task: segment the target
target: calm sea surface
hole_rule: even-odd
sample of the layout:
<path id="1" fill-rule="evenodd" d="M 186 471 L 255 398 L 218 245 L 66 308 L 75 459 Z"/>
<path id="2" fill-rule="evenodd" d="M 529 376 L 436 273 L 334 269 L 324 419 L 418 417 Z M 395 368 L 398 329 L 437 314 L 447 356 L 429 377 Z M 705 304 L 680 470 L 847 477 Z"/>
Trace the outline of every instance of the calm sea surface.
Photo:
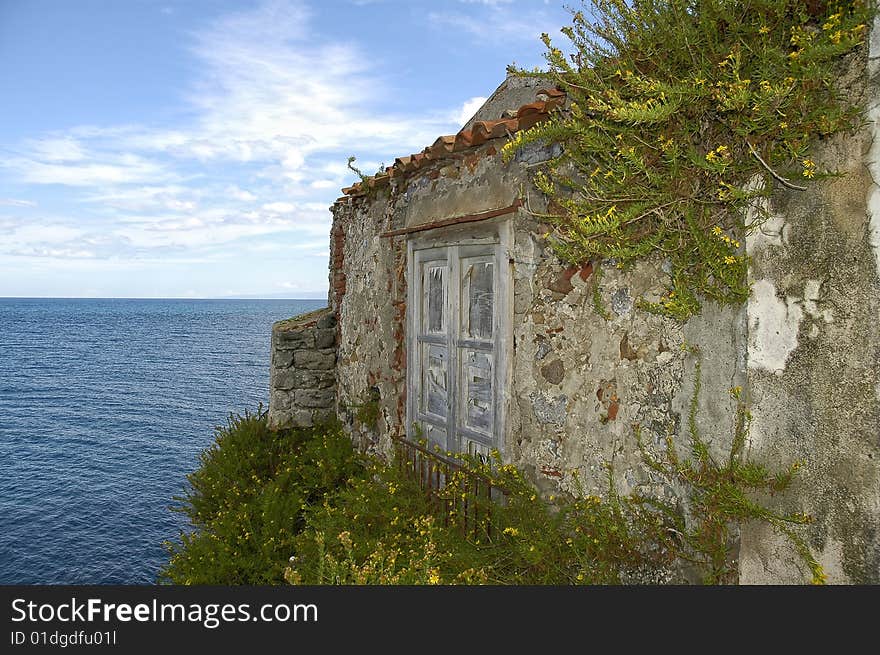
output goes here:
<path id="1" fill-rule="evenodd" d="M 186 527 L 184 517 L 168 510 L 173 497 L 185 491 L 185 475 L 196 467 L 198 453 L 213 442 L 213 427 L 224 423 L 227 415 L 267 403 L 270 330 L 272 322 L 327 304 L 319 300 L 94 300 L 0 299 L 0 583 L 84 584 L 89 583 L 153 583 L 166 557 L 161 543 Z"/>

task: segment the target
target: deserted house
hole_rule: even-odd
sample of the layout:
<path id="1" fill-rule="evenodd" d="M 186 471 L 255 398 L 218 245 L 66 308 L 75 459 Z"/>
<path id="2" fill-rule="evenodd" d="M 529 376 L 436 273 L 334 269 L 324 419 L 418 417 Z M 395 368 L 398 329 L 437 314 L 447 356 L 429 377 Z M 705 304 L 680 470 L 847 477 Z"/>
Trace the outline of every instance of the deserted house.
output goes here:
<path id="1" fill-rule="evenodd" d="M 606 489 L 606 462 L 612 462 L 619 490 L 674 495 L 645 468 L 632 430 L 637 425 L 648 447 L 662 448 L 668 434 L 686 448 L 686 425 L 699 359 L 702 379 L 695 418 L 703 436 L 720 455 L 731 443 L 736 403 L 728 390 L 741 386 L 752 412 L 750 454 L 775 466 L 804 460 L 803 476 L 779 503 L 817 516 L 809 539 L 832 582 L 880 583 L 880 156 L 880 30 L 875 29 L 870 55 L 856 61 L 859 82 L 852 92 L 868 97 L 869 119 L 860 131 L 821 142 L 814 157 L 821 167 L 845 173 L 801 192 L 779 189 L 767 205 L 772 219 L 746 239 L 752 295 L 743 307 L 705 304 L 700 314 L 683 323 L 638 310 L 638 299 L 658 299 L 670 270 L 664 260 L 647 260 L 625 272 L 589 260 L 573 266 L 558 260 L 546 238 L 552 228 L 541 217 L 547 203 L 532 182 L 533 172 L 558 153 L 558 144 L 528 145 L 505 164 L 499 151 L 511 135 L 566 107 L 565 94 L 532 79 L 509 77 L 457 135 L 442 136 L 419 153 L 398 158 L 384 171 L 348 188 L 332 207 L 329 309 L 274 325 L 269 421 L 275 426 L 305 425 L 337 415 L 361 446 L 386 453 L 393 437 L 423 438 L 445 451 L 479 453 L 497 449 L 504 460 L 520 467 L 544 492 L 575 491 L 574 471 L 587 492 Z M 803 577 L 786 545 L 766 528 L 744 525 L 740 539 L 740 581 L 745 583 L 800 582 Z"/>

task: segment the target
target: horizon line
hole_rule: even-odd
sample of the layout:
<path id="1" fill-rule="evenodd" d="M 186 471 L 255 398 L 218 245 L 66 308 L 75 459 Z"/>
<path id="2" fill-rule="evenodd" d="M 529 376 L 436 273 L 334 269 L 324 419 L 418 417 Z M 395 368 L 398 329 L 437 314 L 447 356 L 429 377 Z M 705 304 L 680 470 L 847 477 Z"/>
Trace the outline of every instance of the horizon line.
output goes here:
<path id="1" fill-rule="evenodd" d="M 203 297 L 187 296 L 166 296 L 162 297 L 156 296 L 30 296 L 0 295 L 0 300 L 12 299 L 21 300 L 309 300 L 326 301 L 326 298 L 316 297 L 295 298 L 291 297 L 238 295 L 234 296 L 207 296 Z"/>

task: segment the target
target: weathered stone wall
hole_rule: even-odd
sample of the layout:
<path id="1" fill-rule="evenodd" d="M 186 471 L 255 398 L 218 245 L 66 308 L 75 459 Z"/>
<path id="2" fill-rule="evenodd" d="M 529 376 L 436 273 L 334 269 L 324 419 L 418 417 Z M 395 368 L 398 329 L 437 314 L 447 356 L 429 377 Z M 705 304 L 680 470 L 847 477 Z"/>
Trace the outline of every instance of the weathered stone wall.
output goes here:
<path id="1" fill-rule="evenodd" d="M 378 447 L 378 437 L 405 433 L 406 399 L 405 379 L 406 355 L 405 341 L 406 287 L 405 273 L 406 247 L 398 240 L 381 237 L 381 233 L 389 228 L 391 204 L 385 191 L 382 196 L 369 203 L 338 205 L 334 207 L 334 231 L 345 230 L 344 242 L 334 246 L 334 253 L 345 251 L 344 257 L 332 257 L 331 280 L 341 281 L 331 294 L 332 308 L 338 317 L 340 335 L 337 370 L 338 387 L 337 408 L 339 415 L 352 431 L 356 441 L 365 448 Z M 358 406 L 374 401 L 379 403 L 377 425 L 361 426 L 356 419 Z"/>
<path id="2" fill-rule="evenodd" d="M 701 315 L 684 324 L 635 309 L 636 298 L 657 299 L 669 274 L 664 261 L 644 261 L 626 274 L 606 265 L 598 276 L 590 263 L 579 267 L 566 267 L 549 252 L 539 226 L 525 221 L 516 230 L 514 330 L 515 350 L 510 431 L 514 436 L 507 452 L 510 459 L 529 472 L 542 490 L 577 492 L 579 483 L 585 492 L 600 493 L 607 489 L 607 463 L 612 463 L 620 492 L 638 490 L 667 495 L 673 494 L 644 465 L 634 430 L 638 427 L 647 446 L 659 452 L 671 433 L 684 449 L 688 445 L 681 426 L 693 393 L 695 356 L 690 349 L 697 347 L 701 353 L 703 390 L 699 398 L 697 421 L 703 436 L 719 454 L 731 443 L 735 403 L 728 390 L 744 383 L 744 323 L 742 310 L 707 305 Z M 595 296 L 607 318 L 595 309 Z"/>
<path id="3" fill-rule="evenodd" d="M 272 333 L 270 379 L 270 406 L 268 418 L 269 426 L 273 429 L 285 427 L 308 427 L 335 417 L 336 387 L 336 318 L 331 309 L 323 309 L 273 324 Z"/>

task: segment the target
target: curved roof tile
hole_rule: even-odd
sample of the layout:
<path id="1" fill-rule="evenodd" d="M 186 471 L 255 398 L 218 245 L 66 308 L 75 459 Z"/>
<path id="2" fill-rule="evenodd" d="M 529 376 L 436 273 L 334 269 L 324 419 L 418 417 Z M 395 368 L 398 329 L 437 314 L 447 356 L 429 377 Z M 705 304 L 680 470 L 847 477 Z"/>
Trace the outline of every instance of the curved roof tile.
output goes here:
<path id="1" fill-rule="evenodd" d="M 342 189 L 344 196 L 338 199 L 336 203 L 343 202 L 349 198 L 364 195 L 367 190 L 363 187 L 371 188 L 387 182 L 395 175 L 413 172 L 428 162 L 440 160 L 462 150 L 481 145 L 489 140 L 505 137 L 516 132 L 530 128 L 548 117 L 551 111 L 563 105 L 566 94 L 558 88 L 541 89 L 536 93 L 537 101 L 522 106 L 512 113 L 513 117 L 490 121 L 478 121 L 471 129 L 458 131 L 458 134 L 441 136 L 431 145 L 425 148 L 422 152 L 396 158 L 393 165 L 386 168 L 384 172 Z"/>

